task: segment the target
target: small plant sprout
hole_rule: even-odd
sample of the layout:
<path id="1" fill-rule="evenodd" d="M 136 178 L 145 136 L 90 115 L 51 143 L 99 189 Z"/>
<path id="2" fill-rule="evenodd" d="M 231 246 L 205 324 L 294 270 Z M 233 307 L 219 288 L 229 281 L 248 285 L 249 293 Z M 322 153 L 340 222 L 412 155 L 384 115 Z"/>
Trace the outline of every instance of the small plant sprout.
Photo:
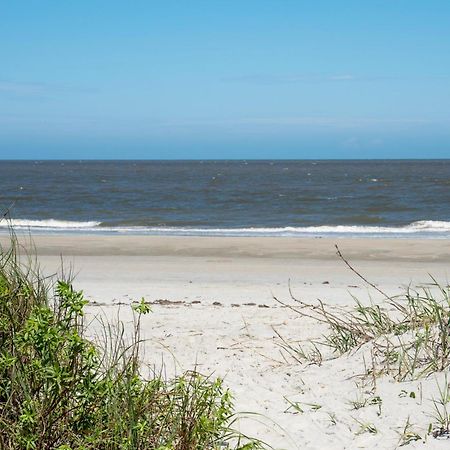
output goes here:
<path id="1" fill-rule="evenodd" d="M 327 412 L 327 414 L 329 418 L 331 425 L 335 426 L 337 423 L 337 417 L 336 413 L 332 412 Z"/>
<path id="2" fill-rule="evenodd" d="M 284 397 L 286 401 L 289 405 L 288 408 L 286 408 L 285 412 L 290 412 L 294 414 L 299 414 L 297 413 L 303 414 L 304 412 L 303 408 L 301 407 L 301 403 L 299 402 L 292 401 L 285 397 Z"/>
<path id="3" fill-rule="evenodd" d="M 356 433 L 356 435 L 360 435 L 365 433 L 376 434 L 378 433 L 378 431 L 374 424 L 367 422 L 362 422 L 358 420 L 355 419 L 355 420 L 360 426 L 359 430 Z"/>
<path id="4" fill-rule="evenodd" d="M 399 397 L 402 398 L 408 397 L 414 399 L 416 398 L 416 393 L 413 391 L 407 392 L 409 391 L 403 390 L 401 390 L 399 394 Z"/>
<path id="5" fill-rule="evenodd" d="M 434 410 L 432 414 L 434 421 L 434 425 L 431 426 L 431 434 L 435 437 L 440 437 L 445 436 L 450 438 L 450 384 L 447 378 L 447 374 L 445 374 L 444 385 L 442 386 L 438 385 L 439 394 L 439 398 L 435 399 L 432 399 Z"/>
<path id="6" fill-rule="evenodd" d="M 382 410 L 382 401 L 381 397 L 377 396 L 376 396 L 369 399 L 368 404 L 371 405 L 376 405 L 378 408 L 377 415 L 380 416 L 381 416 Z"/>
<path id="7" fill-rule="evenodd" d="M 132 303 L 132 309 L 139 314 L 145 315 L 151 312 L 151 307 L 144 297 L 142 297 L 140 301 Z"/>
<path id="8" fill-rule="evenodd" d="M 286 401 L 289 405 L 285 412 L 288 412 L 292 410 L 295 413 L 304 413 L 307 408 L 311 411 L 317 411 L 322 408 L 322 405 L 314 403 L 302 402 L 298 402 L 292 401 L 285 397 L 284 397 Z"/>
<path id="9" fill-rule="evenodd" d="M 406 421 L 405 425 L 400 433 L 400 438 L 398 444 L 399 447 L 408 445 L 409 444 L 415 441 L 421 440 L 422 438 L 418 433 L 414 431 L 412 425 L 410 421 L 410 417 L 408 417 Z"/>
<path id="10" fill-rule="evenodd" d="M 353 410 L 357 410 L 361 409 L 365 407 L 369 404 L 369 400 L 368 399 L 361 396 L 359 396 L 359 397 L 353 400 L 349 400 L 348 403 L 351 407 Z"/>

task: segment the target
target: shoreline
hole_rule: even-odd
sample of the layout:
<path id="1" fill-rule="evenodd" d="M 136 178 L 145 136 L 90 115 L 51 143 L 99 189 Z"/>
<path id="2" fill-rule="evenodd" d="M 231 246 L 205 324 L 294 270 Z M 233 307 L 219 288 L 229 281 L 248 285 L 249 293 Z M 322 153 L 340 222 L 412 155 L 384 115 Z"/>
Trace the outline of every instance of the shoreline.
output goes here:
<path id="1" fill-rule="evenodd" d="M 450 240 L 450 223 L 445 222 L 446 227 L 441 229 L 407 231 L 399 229 L 386 227 L 379 229 L 367 230 L 359 226 L 348 226 L 356 230 L 331 230 L 336 227 L 314 227 L 309 231 L 304 231 L 300 228 L 291 227 L 281 228 L 215 229 L 201 228 L 196 229 L 170 228 L 141 228 L 106 228 L 73 227 L 63 228 L 27 227 L 10 225 L 17 233 L 37 236 L 84 237 L 156 237 L 217 238 L 273 238 L 296 239 L 373 239 Z M 8 234 L 10 226 L 2 226 L 0 221 L 0 236 Z M 320 230 L 320 228 L 329 228 L 329 230 Z"/>
<path id="2" fill-rule="evenodd" d="M 30 250 L 36 249 L 38 254 L 44 256 L 154 256 L 165 256 L 208 257 L 212 256 L 235 257 L 305 259 L 325 260 L 336 259 L 336 244 L 346 257 L 358 260 L 395 261 L 450 262 L 450 240 L 442 239 L 402 238 L 373 238 L 359 237 L 355 238 L 307 237 L 244 237 L 182 236 L 114 235 L 36 234 L 16 232 L 21 244 Z M 0 234 L 0 245 L 7 248 L 9 240 L 9 234 Z"/>

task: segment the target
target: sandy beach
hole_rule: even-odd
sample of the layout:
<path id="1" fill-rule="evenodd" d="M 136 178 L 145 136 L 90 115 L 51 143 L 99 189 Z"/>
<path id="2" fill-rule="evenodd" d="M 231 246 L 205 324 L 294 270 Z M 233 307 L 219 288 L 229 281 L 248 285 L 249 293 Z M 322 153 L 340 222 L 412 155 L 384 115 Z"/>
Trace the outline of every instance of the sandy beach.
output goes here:
<path id="1" fill-rule="evenodd" d="M 315 322 L 304 318 L 277 302 L 274 297 L 290 304 L 289 283 L 295 296 L 311 303 L 319 299 L 332 305 L 351 305 L 354 296 L 364 302 L 381 300 L 379 293 L 366 285 L 336 255 L 335 243 L 357 270 L 389 295 L 399 294 L 408 285 L 417 286 L 430 282 L 429 273 L 446 286 L 450 272 L 450 241 L 435 239 L 381 239 L 180 237 L 129 236 L 34 235 L 33 239 L 36 253 L 45 275 L 58 271 L 62 257 L 65 267 L 76 273 L 75 288 L 83 289 L 90 302 L 89 315 L 103 314 L 112 319 L 117 317 L 129 324 L 132 320 L 130 303 L 143 297 L 152 304 L 153 313 L 143 319 L 143 333 L 146 339 L 145 363 L 157 368 L 163 364 L 168 375 L 196 367 L 202 373 L 222 377 L 234 394 L 237 411 L 257 413 L 240 422 L 241 431 L 262 439 L 276 448 L 292 449 L 357 448 L 380 448 L 393 449 L 400 445 L 402 433 L 408 420 L 419 436 L 425 436 L 433 409 L 431 399 L 436 393 L 442 374 L 419 381 L 400 383 L 386 377 L 381 377 L 375 388 L 367 386 L 361 376 L 367 362 L 362 349 L 336 359 L 324 360 L 321 365 L 300 364 L 282 350 L 279 334 L 292 343 L 304 342 L 321 336 L 325 330 Z M 413 448 L 446 448 L 448 441 L 427 438 L 410 443 Z M 382 405 L 368 402 L 367 406 L 355 410 L 351 405 L 357 398 L 382 398 Z M 376 432 L 368 432 L 364 427 L 368 422 L 376 427 Z M 0 238 L 1 245 L 8 246 L 7 235 Z M 416 391 L 414 399 L 401 393 Z"/>
<path id="2" fill-rule="evenodd" d="M 450 449 L 450 63 L 450 1 L 209 1 L 71 2 L 42 0 L 31 2 L 5 1 L 1 3 L 0 140 L 0 450 L 263 450 Z"/>

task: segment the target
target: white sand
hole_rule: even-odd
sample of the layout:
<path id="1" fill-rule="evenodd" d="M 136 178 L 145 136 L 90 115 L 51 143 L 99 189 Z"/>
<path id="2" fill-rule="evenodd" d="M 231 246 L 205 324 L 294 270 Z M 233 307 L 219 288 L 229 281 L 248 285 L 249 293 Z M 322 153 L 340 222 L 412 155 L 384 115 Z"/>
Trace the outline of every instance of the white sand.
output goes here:
<path id="1" fill-rule="evenodd" d="M 368 355 L 364 347 L 353 354 L 324 362 L 321 366 L 300 364 L 282 352 L 274 328 L 289 341 L 303 341 L 320 336 L 324 329 L 311 320 L 303 319 L 274 301 L 273 295 L 289 302 L 288 280 L 296 296 L 311 302 L 318 298 L 333 304 L 352 304 L 351 293 L 366 302 L 370 295 L 376 302 L 381 298 L 378 293 L 368 289 L 335 255 L 334 243 L 338 242 L 342 251 L 363 274 L 390 294 L 398 293 L 409 283 L 415 285 L 429 281 L 427 273 L 431 273 L 446 285 L 450 269 L 450 241 L 444 240 L 347 239 L 229 238 L 134 237 L 128 236 L 35 236 L 35 242 L 40 261 L 46 273 L 55 271 L 63 254 L 66 266 L 72 265 L 77 273 L 75 284 L 94 302 L 89 309 L 94 315 L 101 311 L 109 317 L 118 316 L 127 323 L 131 322 L 130 303 L 143 297 L 148 301 L 167 300 L 169 304 L 153 306 L 153 313 L 143 319 L 143 332 L 148 341 L 145 351 L 146 362 L 159 368 L 163 359 L 168 375 L 196 367 L 203 373 L 223 377 L 235 396 L 237 411 L 251 411 L 262 415 L 241 422 L 241 431 L 265 440 L 276 448 L 295 449 L 396 448 L 408 417 L 414 431 L 425 437 L 433 412 L 432 397 L 437 395 L 437 381 L 443 383 L 443 373 L 418 382 L 398 383 L 387 377 L 378 379 L 376 389 L 361 378 Z M 450 442 L 429 437 L 425 441 L 414 442 L 409 448 L 448 448 Z M 356 410 L 351 407 L 350 400 L 382 398 L 381 415 L 376 404 Z M 359 433 L 362 424 L 374 424 L 378 433 Z M 290 409 L 287 399 L 300 403 L 304 413 Z M 416 393 L 416 398 L 403 397 L 402 390 Z M 321 405 L 319 410 L 308 404 Z"/>

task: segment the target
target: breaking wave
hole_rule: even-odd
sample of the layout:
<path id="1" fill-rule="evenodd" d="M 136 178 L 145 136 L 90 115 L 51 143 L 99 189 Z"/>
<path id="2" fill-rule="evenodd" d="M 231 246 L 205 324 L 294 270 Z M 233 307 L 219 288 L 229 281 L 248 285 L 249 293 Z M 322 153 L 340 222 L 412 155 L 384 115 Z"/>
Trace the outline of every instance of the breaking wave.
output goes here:
<path id="1" fill-rule="evenodd" d="M 65 230 L 90 229 L 99 226 L 102 222 L 92 221 L 81 222 L 79 221 L 67 221 L 51 219 L 45 220 L 36 220 L 16 219 L 12 219 L 7 221 L 5 220 L 0 222 L 0 227 L 4 228 L 10 225 L 17 229 L 28 229 L 26 228 L 35 229 L 45 229 L 50 230 L 54 229 Z"/>
<path id="2" fill-rule="evenodd" d="M 41 232 L 73 232 L 86 233 L 166 235 L 195 236 L 282 236 L 291 237 L 336 235 L 349 236 L 407 236 L 450 237 L 450 221 L 433 221 L 429 220 L 417 221 L 405 226 L 373 226 L 351 225 L 331 225 L 296 227 L 262 227 L 228 228 L 186 227 L 156 227 L 134 226 L 108 226 L 108 224 L 97 221 L 66 221 L 53 219 L 39 220 L 16 219 L 0 222 L 0 228 L 6 229 L 10 224 L 17 230 L 27 230 Z"/>

